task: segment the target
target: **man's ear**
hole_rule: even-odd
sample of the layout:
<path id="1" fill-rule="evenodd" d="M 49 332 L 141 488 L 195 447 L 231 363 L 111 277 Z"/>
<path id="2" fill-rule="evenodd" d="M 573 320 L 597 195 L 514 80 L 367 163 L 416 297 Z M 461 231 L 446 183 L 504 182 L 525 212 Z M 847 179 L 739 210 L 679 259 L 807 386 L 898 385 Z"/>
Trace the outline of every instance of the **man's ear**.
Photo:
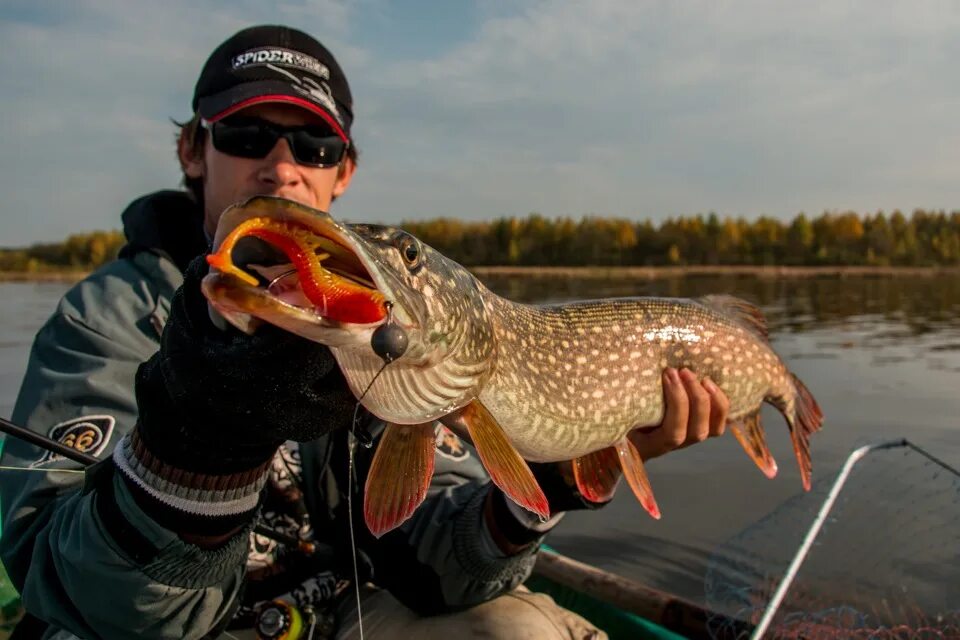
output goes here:
<path id="1" fill-rule="evenodd" d="M 334 184 L 332 194 L 334 199 L 344 194 L 349 186 L 356 168 L 356 165 L 350 157 L 346 157 L 338 169 L 338 173 L 336 181 Z"/>
<path id="2" fill-rule="evenodd" d="M 194 144 L 194 138 L 186 132 L 186 127 L 181 129 L 177 144 L 178 156 L 182 170 L 185 176 L 192 179 L 202 178 L 204 174 L 203 144 Z"/>

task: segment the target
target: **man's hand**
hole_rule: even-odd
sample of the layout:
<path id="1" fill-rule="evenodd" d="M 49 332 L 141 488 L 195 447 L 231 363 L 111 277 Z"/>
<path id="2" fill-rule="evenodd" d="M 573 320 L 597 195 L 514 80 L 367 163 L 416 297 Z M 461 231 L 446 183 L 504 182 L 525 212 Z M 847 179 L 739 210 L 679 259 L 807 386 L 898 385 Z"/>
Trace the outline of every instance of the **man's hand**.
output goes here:
<path id="1" fill-rule="evenodd" d="M 629 436 L 645 461 L 724 433 L 730 405 L 727 397 L 711 379 L 705 378 L 701 381 L 688 369 L 679 370 L 668 368 L 662 374 L 665 408 L 664 420 L 657 426 L 633 431 Z"/>
<path id="2" fill-rule="evenodd" d="M 135 385 L 140 413 L 138 432 L 147 448 L 164 462 L 189 472 L 222 474 L 242 472 L 264 463 L 284 440 L 310 441 L 336 428 L 347 426 L 356 403 L 328 348 L 265 324 L 251 337 L 231 328 L 223 332 L 211 323 L 199 283 L 208 270 L 203 257 L 195 259 L 187 269 L 183 284 L 172 300 L 170 317 L 164 330 L 159 351 L 139 369 Z"/>
<path id="3" fill-rule="evenodd" d="M 136 394 L 139 412 L 137 427 L 119 442 L 113 457 L 138 503 L 160 524 L 180 534 L 181 538 L 206 549 L 222 545 L 252 521 L 274 452 L 284 440 L 308 441 L 349 424 L 356 402 L 328 348 L 267 325 L 250 337 L 235 330 L 222 331 L 211 323 L 199 283 L 208 270 L 203 256 L 193 261 L 186 270 L 184 283 L 174 296 L 158 352 L 140 366 L 136 379 Z"/>
<path id="4" fill-rule="evenodd" d="M 662 374 L 665 406 L 664 418 L 660 425 L 633 431 L 628 435 L 645 461 L 650 459 L 724 433 L 730 404 L 727 397 L 708 377 L 701 381 L 690 371 L 667 368 Z M 559 518 L 552 519 L 549 526 L 531 526 L 532 518 L 512 516 L 510 502 L 499 490 L 493 489 L 487 501 L 486 517 L 487 525 L 497 545 L 506 554 L 517 553 L 539 539 Z M 569 510 L 596 509 L 607 503 L 590 502 L 576 490 L 571 461 L 530 465 L 541 487 L 547 495 L 553 515 Z"/>

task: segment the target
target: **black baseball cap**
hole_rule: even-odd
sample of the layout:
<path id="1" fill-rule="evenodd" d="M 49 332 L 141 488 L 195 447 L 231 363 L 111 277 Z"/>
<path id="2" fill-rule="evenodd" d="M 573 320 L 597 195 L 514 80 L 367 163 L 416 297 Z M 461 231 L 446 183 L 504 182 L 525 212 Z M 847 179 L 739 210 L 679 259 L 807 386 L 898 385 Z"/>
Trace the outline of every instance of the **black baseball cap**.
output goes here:
<path id="1" fill-rule="evenodd" d="M 282 26 L 267 25 L 248 28 L 236 33 L 214 50 L 204 65 L 195 88 L 192 107 L 205 121 L 214 122 L 253 104 L 275 102 L 295 104 L 316 113 L 326 120 L 335 132 L 347 142 L 350 138 L 350 128 L 353 118 L 351 93 L 344 73 L 332 54 L 314 38 L 298 30 Z"/>

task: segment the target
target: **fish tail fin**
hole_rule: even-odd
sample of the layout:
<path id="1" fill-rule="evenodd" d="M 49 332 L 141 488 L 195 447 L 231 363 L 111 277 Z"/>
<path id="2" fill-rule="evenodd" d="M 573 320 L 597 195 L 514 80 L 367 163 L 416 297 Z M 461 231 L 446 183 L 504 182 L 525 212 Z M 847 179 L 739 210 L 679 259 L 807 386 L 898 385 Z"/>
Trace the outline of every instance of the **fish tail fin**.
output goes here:
<path id="1" fill-rule="evenodd" d="M 823 420 L 823 414 L 821 409 L 811 393 L 803 383 L 794 375 L 790 373 L 795 393 L 792 404 L 792 411 L 783 411 L 789 427 L 794 450 L 799 466 L 804 489 L 809 492 L 811 485 L 812 465 L 809 442 L 810 436 L 820 430 Z"/>

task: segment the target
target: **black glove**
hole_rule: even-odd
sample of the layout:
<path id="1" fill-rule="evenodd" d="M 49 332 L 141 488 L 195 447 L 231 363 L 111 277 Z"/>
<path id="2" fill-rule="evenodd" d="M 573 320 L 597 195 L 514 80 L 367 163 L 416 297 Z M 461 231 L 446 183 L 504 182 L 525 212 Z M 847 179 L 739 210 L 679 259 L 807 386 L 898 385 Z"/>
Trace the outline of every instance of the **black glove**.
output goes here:
<path id="1" fill-rule="evenodd" d="M 562 511 L 589 510 L 596 510 L 608 504 L 610 500 L 602 502 L 594 502 L 586 498 L 579 492 L 572 474 L 572 468 L 568 467 L 570 473 L 565 473 L 560 463 L 528 463 L 533 474 L 548 500 L 552 515 Z"/>
<path id="2" fill-rule="evenodd" d="M 139 410 L 139 438 L 152 455 L 161 461 L 182 470 L 214 475 L 233 474 L 257 467 L 271 458 L 279 444 L 286 440 L 310 441 L 337 428 L 349 426 L 356 401 L 328 348 L 265 324 L 251 337 L 235 329 L 219 330 L 209 319 L 207 302 L 200 289 L 200 281 L 209 269 L 203 256 L 194 259 L 186 270 L 184 283 L 174 297 L 159 351 L 139 368 L 136 380 L 136 393 Z"/>

